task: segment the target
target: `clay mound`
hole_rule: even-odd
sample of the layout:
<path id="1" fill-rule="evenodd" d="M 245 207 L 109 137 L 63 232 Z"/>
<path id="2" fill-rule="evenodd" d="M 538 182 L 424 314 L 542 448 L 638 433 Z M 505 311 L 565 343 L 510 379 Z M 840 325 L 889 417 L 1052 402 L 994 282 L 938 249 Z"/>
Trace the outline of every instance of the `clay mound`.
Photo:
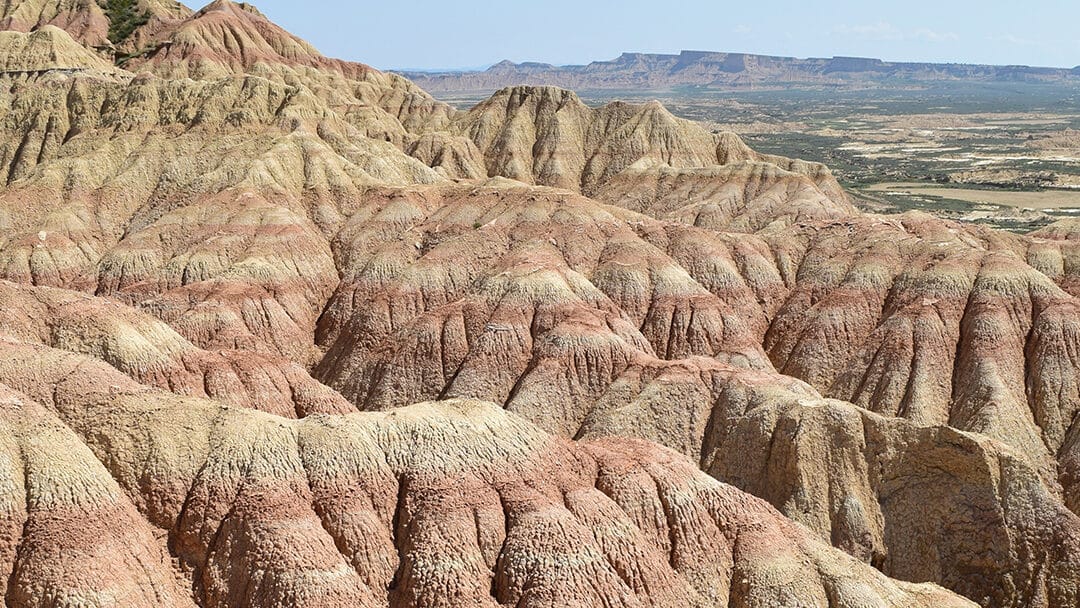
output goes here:
<path id="1" fill-rule="evenodd" d="M 189 608 L 197 606 L 176 576 L 157 530 L 142 517 L 117 483 L 85 444 L 50 411 L 6 387 L 0 387 L 0 508 L 0 566 L 5 574 L 0 589 L 9 604 L 22 606 L 71 605 Z"/>
<path id="2" fill-rule="evenodd" d="M 190 8 L 174 0 L 137 0 L 132 7 L 132 11 L 137 17 L 134 27 L 126 37 L 113 45 L 114 57 L 118 63 L 123 64 L 142 56 L 150 49 L 165 31 L 170 31 L 194 13 Z M 118 37 L 123 32 L 115 32 Z"/>
<path id="3" fill-rule="evenodd" d="M 672 400 L 683 401 L 702 390 L 721 391 L 706 399 L 721 409 L 706 414 L 709 452 L 702 456 L 715 476 L 722 472 L 715 466 L 731 466 L 728 476 L 750 475 L 760 490 L 813 525 L 813 518 L 834 516 L 842 526 L 832 541 L 884 569 L 918 580 L 937 576 L 971 596 L 991 598 L 988 605 L 1024 602 L 1035 589 L 1045 587 L 1052 603 L 1076 596 L 1075 565 L 1068 560 L 1080 521 L 1053 500 L 1025 461 L 990 441 L 942 429 L 923 429 L 867 414 L 859 415 L 846 405 L 777 392 L 775 381 L 759 380 L 756 387 L 746 382 L 745 374 L 705 377 L 702 370 L 684 364 L 663 370 L 639 370 L 625 374 L 587 435 L 649 431 L 648 425 L 658 423 L 654 413 Z M 65 421 L 99 449 L 98 456 L 108 464 L 148 448 L 154 452 L 170 444 L 165 404 L 178 398 L 146 390 L 111 368 L 83 357 L 6 341 L 0 381 L 29 392 L 58 410 Z M 167 487 L 146 498 L 148 509 L 159 509 L 175 478 L 185 493 L 191 485 L 184 478 L 201 468 L 183 458 L 185 474 L 155 457 L 155 467 Z M 982 536 L 959 533 L 961 529 L 987 525 L 980 513 L 999 509 L 1012 504 L 994 524 L 994 537 L 1012 540 L 988 562 Z M 218 432 L 204 431 L 213 438 L 264 437 L 250 419 Z M 129 487 L 148 493 L 144 464 L 134 463 L 130 473 L 113 473 Z M 926 520 L 936 528 L 916 537 L 899 531 L 931 508 L 943 515 Z M 385 441 L 401 453 L 419 457 L 411 445 L 434 445 L 410 432 L 409 442 L 392 435 Z M 843 465 L 862 460 L 843 450 L 880 454 L 881 472 Z M 186 418 L 174 423 L 184 428 L 181 454 L 190 454 L 192 430 L 207 424 Z M 1022 548 L 1035 543 L 1053 555 L 1044 562 L 1032 562 Z M 187 415 L 199 409 L 197 401 L 187 400 L 166 409 Z M 256 457 L 263 467 L 282 462 L 281 448 L 265 446 L 277 456 Z M 915 463 L 909 449 L 917 449 L 933 462 L 950 462 L 950 467 Z M 518 427 L 493 431 L 500 440 L 528 436 Z M 801 429 L 795 454 L 785 452 L 789 435 L 794 427 Z M 865 446 L 836 440 L 855 435 L 864 424 Z M 157 526 L 172 528 L 160 518 L 173 516 L 156 511 L 147 515 Z M 353 442 L 350 447 L 331 450 L 338 455 L 366 452 Z M 926 486 L 937 488 L 934 492 L 897 493 L 899 489 Z M 499 417 L 487 408 L 476 416 L 486 424 Z M 160 440 L 143 434 L 144 424 L 165 434 Z M 1045 515 L 1036 525 L 1023 514 L 1035 511 Z M 950 557 L 927 563 L 927 551 Z M 243 464 L 219 464 L 229 470 L 248 470 Z M 439 463 L 455 449 L 439 447 Z M 313 480 L 327 478 L 321 471 L 307 471 Z M 543 474 L 567 467 L 548 463 Z M 738 460 L 723 456 L 733 449 L 743 455 Z M 191 502 L 180 495 L 172 509 Z M 479 444 L 487 464 L 492 451 Z M 639 394 L 627 394 L 624 388 L 637 385 Z M 1033 600 L 1028 605 L 1061 605 Z M 999 479 L 994 472 L 1007 469 L 1008 475 Z M 101 411 L 112 412 L 106 421 L 97 413 Z M 392 420 L 403 414 L 399 410 L 388 414 Z M 429 422 L 434 416 L 427 413 L 418 416 Z M 131 417 L 118 413 L 132 407 Z M 471 438 L 461 443 L 476 446 Z"/>
<path id="4" fill-rule="evenodd" d="M 344 413 L 354 411 L 353 407 L 338 394 L 312 379 L 304 368 L 284 358 L 236 350 L 207 351 L 197 348 L 159 320 L 115 301 L 51 288 L 33 288 L 0 282 L 0 332 L 19 339 L 97 358 L 142 383 L 168 390 L 180 395 L 210 398 L 234 405 L 253 408 L 288 417 L 302 417 L 315 413 Z"/>
<path id="5" fill-rule="evenodd" d="M 839 205 L 850 202 L 848 194 L 839 184 L 828 167 L 824 164 L 774 155 L 757 153 L 757 160 L 773 164 L 784 170 L 806 176 L 812 180 L 818 189 L 824 193 L 830 200 Z M 738 137 L 734 134 L 722 134 L 721 137 Z"/>
<path id="6" fill-rule="evenodd" d="M 615 102 L 596 109 L 589 108 L 572 92 L 552 87 L 522 87 L 505 88 L 454 121 L 453 130 L 471 139 L 481 151 L 489 175 L 506 177 L 527 183 L 565 188 L 593 196 L 610 180 L 630 168 L 680 170 L 699 169 L 751 160 L 776 164 L 788 171 L 809 176 L 824 193 L 841 205 L 847 204 L 847 197 L 823 165 L 757 154 L 751 150 L 734 133 L 712 134 L 695 123 L 674 117 L 658 102 L 639 104 Z"/>
<path id="7" fill-rule="evenodd" d="M 371 123 L 397 123 L 395 128 L 377 135 L 402 147 L 406 142 L 406 131 L 423 131 L 447 126 L 453 111 L 401 76 L 381 72 L 365 65 L 326 58 L 307 43 L 270 22 L 250 4 L 218 0 L 195 13 L 173 0 L 138 0 L 127 7 L 117 7 L 117 15 L 94 0 L 66 0 L 57 4 L 23 0 L 6 3 L 0 16 L 0 29 L 27 31 L 46 24 L 65 30 L 72 38 L 132 71 L 153 73 L 169 79 L 193 78 L 211 80 L 240 75 L 255 75 L 287 86 L 302 86 L 335 107 L 342 109 L 342 116 L 361 129 Z"/>
<path id="8" fill-rule="evenodd" d="M 913 214 L 896 223 L 866 219 L 792 228 L 769 238 L 779 260 L 786 260 L 782 274 L 798 278 L 771 322 L 763 343 L 778 371 L 806 380 L 824 393 L 881 413 L 983 433 L 1013 445 L 1030 455 L 1051 482 L 1056 476 L 1053 461 L 1076 414 L 1080 399 L 1072 386 L 1076 359 L 1061 355 L 1075 349 L 1077 302 L 1047 277 L 1024 263 L 1012 250 L 976 240 L 955 225 Z"/>
<path id="9" fill-rule="evenodd" d="M 112 73 L 118 71 L 112 65 L 73 40 L 65 31 L 51 25 L 46 25 L 29 34 L 16 31 L 0 31 L 0 72 L 9 75 L 13 73 L 34 74 L 55 70 L 70 71 L 94 71 L 102 73 Z"/>
<path id="10" fill-rule="evenodd" d="M 165 320 L 199 346 L 210 349 L 237 349 L 279 355 L 307 364 L 316 356 L 312 342 L 316 320 L 339 279 L 328 245 L 316 227 L 305 218 L 252 194 L 227 192 L 220 196 L 169 212 L 151 224 L 121 240 L 99 262 L 98 293 L 117 296 L 150 311 Z"/>
<path id="11" fill-rule="evenodd" d="M 1056 221 L 1051 224 L 1031 233 L 1032 237 L 1059 240 L 1080 240 L 1080 219 L 1076 218 L 1064 218 Z"/>
<path id="12" fill-rule="evenodd" d="M 837 197 L 826 191 L 805 174 L 787 171 L 774 164 L 757 161 L 736 161 L 703 169 L 675 169 L 668 166 L 661 167 L 633 166 L 607 181 L 595 194 L 595 199 L 656 217 L 719 231 L 754 232 L 783 228 L 793 223 L 824 219 L 838 219 L 856 214 L 855 209 L 847 201 L 845 196 Z"/>
<path id="13" fill-rule="evenodd" d="M 126 68 L 139 72 L 150 72 L 165 78 L 213 79 L 242 74 L 253 75 L 291 86 L 302 85 L 334 107 L 343 109 L 342 116 L 358 127 L 374 122 L 398 121 L 403 131 L 386 137 L 400 146 L 408 142 L 406 132 L 421 132 L 446 126 L 453 111 L 451 107 L 435 99 L 403 77 L 379 71 L 366 65 L 327 58 L 306 42 L 294 36 L 270 21 L 250 4 L 216 0 L 203 9 L 185 18 L 162 26 L 140 43 L 139 51 L 123 64 Z"/>
<path id="14" fill-rule="evenodd" d="M 836 402 L 791 402 L 784 406 L 771 405 L 748 412 L 715 438 L 715 460 L 705 468 L 714 476 L 768 499 L 795 520 L 819 530 L 834 544 L 878 567 L 887 574 L 904 580 L 934 580 L 986 606 L 1071 606 L 1078 598 L 1076 548 L 1079 519 L 1064 507 L 1031 466 L 1025 454 L 982 436 L 943 427 L 923 427 L 878 417 Z"/>
<path id="15" fill-rule="evenodd" d="M 633 227 L 648 219 L 560 191 L 501 186 L 477 188 L 459 186 L 435 188 L 410 197 L 392 193 L 385 199 L 369 199 L 370 207 L 359 212 L 335 240 L 335 255 L 341 263 L 343 279 L 320 321 L 318 341 L 329 349 L 315 373 L 359 405 L 384 407 L 448 395 L 462 394 L 540 411 L 555 400 L 568 414 L 548 429 L 573 434 L 582 412 L 627 362 L 639 354 L 674 359 L 701 354 L 747 367 L 770 367 L 754 339 L 763 329 L 764 317 L 726 306 L 665 253 L 641 238 Z M 525 388 L 550 382 L 563 388 L 539 394 Z M 577 368 L 567 377 L 554 378 L 568 363 Z M 729 291 L 753 295 L 745 283 Z"/>
<path id="16" fill-rule="evenodd" d="M 602 182 L 642 159 L 665 163 L 676 168 L 701 167 L 717 163 L 716 138 L 697 125 L 673 117 L 657 103 L 640 105 L 614 103 L 597 110 L 590 109 L 572 92 L 552 87 L 515 87 L 500 91 L 459 119 L 454 128 L 475 142 L 484 156 L 489 175 L 499 175 L 524 182 L 582 191 L 589 195 Z"/>
<path id="17" fill-rule="evenodd" d="M 76 357 L 41 350 L 29 356 L 51 368 L 35 370 L 56 383 L 45 404 L 88 443 L 147 519 L 141 520 L 93 456 L 76 466 L 18 448 L 49 432 L 51 444 L 76 444 L 64 454 L 86 451 L 73 434 L 40 407 L 7 390 L 3 401 L 32 409 L 45 424 L 28 425 L 24 414 L 0 416 L 0 433 L 9 449 L 11 505 L 38 504 L 34 497 L 51 495 L 34 482 L 39 477 L 72 486 L 58 493 L 81 506 L 73 515 L 58 505 L 30 508 L 26 527 L 12 529 L 10 597 L 46 588 L 51 595 L 80 596 L 93 573 L 124 585 L 113 598 L 98 596 L 100 606 L 140 605 L 192 605 L 175 591 L 167 550 L 190 583 L 194 602 L 201 606 L 385 606 L 398 604 L 563 606 L 567 605 L 766 606 L 784 603 L 903 606 L 967 606 L 971 603 L 934 586 L 896 582 L 815 539 L 762 502 L 709 478 L 679 456 L 649 443 L 615 439 L 577 444 L 556 439 L 493 406 L 465 400 L 416 405 L 390 413 L 309 419 L 299 423 L 148 391 Z M 115 530 L 88 542 L 125 566 L 118 568 L 101 559 L 85 564 L 69 552 L 66 561 L 32 561 L 50 546 L 36 537 L 53 538 L 77 522 L 80 530 Z M 111 497 L 119 509 L 88 509 L 93 491 Z M 166 539 L 150 536 L 147 521 L 167 532 Z M 24 347 L 8 344 L 17 359 Z"/>
<path id="18" fill-rule="evenodd" d="M 0 7 L 0 29 L 26 32 L 47 26 L 53 26 L 65 30 L 71 37 L 87 47 L 100 50 L 140 48 L 137 42 L 170 22 L 186 17 L 192 12 L 181 4 L 172 0 L 136 0 L 120 12 L 125 14 L 113 14 L 109 4 L 95 0 L 11 0 Z M 126 39 L 119 39 L 122 33 L 127 33 Z M 126 25 L 125 20 L 132 22 L 130 26 Z"/>
<path id="19" fill-rule="evenodd" d="M 456 177 L 475 177 L 474 165 L 482 160 L 488 176 L 500 176 L 531 184 L 557 187 L 581 192 L 607 202 L 662 217 L 675 213 L 678 219 L 694 218 L 711 228 L 737 230 L 759 229 L 768 223 L 854 214 L 846 194 L 824 165 L 756 153 L 732 133 L 713 134 L 694 123 L 674 117 L 660 103 L 632 104 L 617 102 L 595 109 L 589 108 L 572 92 L 552 87 L 515 87 L 504 89 L 455 120 L 450 129 L 474 142 L 481 158 L 446 139 L 433 140 L 412 154 Z"/>
<path id="20" fill-rule="evenodd" d="M 191 154 L 184 141 L 218 138 L 216 162 L 196 156 L 190 164 L 201 168 L 203 182 L 185 183 L 190 191 L 201 192 L 213 185 L 215 194 L 228 187 L 228 182 L 205 183 L 215 178 L 244 178 L 253 171 L 234 168 L 222 176 L 231 159 L 221 149 L 233 149 L 232 162 L 250 165 L 259 160 L 264 167 L 271 159 L 261 157 L 288 143 L 287 135 L 327 152 L 328 157 L 339 156 L 338 164 L 354 166 L 353 172 L 375 181 L 383 177 L 397 184 L 425 176 L 430 182 L 433 173 L 418 162 L 385 145 L 363 136 L 371 133 L 385 144 L 384 134 L 403 130 L 397 120 L 384 115 L 384 122 L 371 121 L 361 133 L 306 88 L 275 84 L 255 77 L 240 77 L 214 81 L 167 81 L 144 76 L 127 83 L 88 79 L 70 79 L 21 88 L 4 123 L 6 141 L 13 143 L 0 174 L 9 183 L 23 178 L 56 179 L 56 174 L 81 168 L 73 157 L 97 164 L 97 174 L 76 173 L 68 192 L 75 194 L 103 187 L 101 182 L 116 175 L 122 162 L 147 164 L 149 168 L 169 167 L 178 174 L 170 178 L 190 182 L 195 177 L 174 166 L 178 154 Z M 159 160 L 153 163 L 130 144 L 130 139 L 149 134 L 177 139 L 177 150 L 153 149 Z M 213 147 L 214 142 L 198 141 L 202 145 Z M 355 175 L 341 181 L 356 181 Z M 138 181 L 131 186 L 146 187 Z"/>
<path id="21" fill-rule="evenodd" d="M 410 155 L 433 168 L 442 175 L 449 178 L 482 180 L 487 177 L 482 155 L 471 140 L 465 137 L 439 133 L 427 133 L 409 144 L 405 151 Z"/>
<path id="22" fill-rule="evenodd" d="M 174 210 L 201 202 L 211 205 L 229 188 L 237 188 L 233 198 L 250 192 L 315 222 L 320 230 L 333 231 L 343 220 L 348 199 L 372 184 L 438 181 L 439 175 L 386 142 L 363 137 L 324 104 L 304 91 L 249 77 L 212 82 L 170 82 L 140 76 L 128 84 L 83 78 L 33 84 L 20 91 L 4 124 L 4 143 L 0 144 L 0 175 L 10 186 L 0 195 L 0 222 L 5 228 L 0 250 L 0 266 L 6 279 L 91 290 L 97 281 L 96 265 L 124 234 L 151 225 Z M 395 120 L 389 128 L 402 129 Z"/>
<path id="23" fill-rule="evenodd" d="M 1080 221 L 1073 218 L 1065 218 L 1030 234 L 1032 238 L 1024 255 L 1030 264 L 1059 283 L 1061 287 L 1076 297 L 1080 297 Z"/>
<path id="24" fill-rule="evenodd" d="M 167 30 L 159 32 L 156 39 L 150 41 L 150 46 L 156 47 L 147 60 L 160 74 L 172 77 L 214 78 L 237 73 L 248 73 L 259 64 L 313 65 L 322 58 L 314 47 L 271 23 L 251 5 L 234 3 L 229 0 L 217 0 Z M 143 58 L 134 58 L 131 63 L 135 66 L 143 63 Z M 357 69 L 364 69 L 357 63 Z"/>
<path id="25" fill-rule="evenodd" d="M 4 3 L 0 8 L 0 29 L 21 32 L 29 32 L 42 26 L 49 25 L 65 30 L 76 40 L 89 46 L 103 46 L 108 44 L 109 19 L 96 0 L 18 0 Z"/>
<path id="26" fill-rule="evenodd" d="M 363 407 L 388 407 L 454 395 L 492 399 L 562 435 L 631 433 L 653 438 L 707 463 L 717 439 L 715 405 L 735 381 L 765 388 L 736 393 L 755 403 L 770 399 L 769 386 L 818 396 L 769 368 L 774 365 L 830 394 L 929 426 L 948 425 L 989 434 L 1018 448 L 1048 484 L 1047 496 L 1059 490 L 1074 505 L 1073 460 L 1069 427 L 1076 411 L 1068 383 L 1070 342 L 1068 297 L 1015 256 L 1017 240 L 982 240 L 941 222 L 917 219 L 905 225 L 867 218 L 800 221 L 767 236 L 731 235 L 658 221 L 569 194 L 497 181 L 487 185 L 392 190 L 380 184 L 410 181 L 410 166 L 434 181 L 439 177 L 386 142 L 340 136 L 353 128 L 318 97 L 253 77 L 174 84 L 144 75 L 128 84 L 75 80 L 33 84 L 20 95 L 9 131 L 28 153 L 11 144 L 4 254 L 8 278 L 112 294 L 172 322 L 188 340 L 211 350 L 249 349 L 306 365 L 318 358 L 311 335 L 321 314 L 318 343 L 330 349 L 317 374 Z M 903 341 L 882 329 L 884 309 L 902 331 L 907 304 L 937 297 L 920 279 L 893 281 L 902 273 L 937 267 L 949 277 L 953 263 L 960 269 L 998 265 L 1022 279 L 1002 287 L 992 273 L 956 293 L 988 298 L 987 313 L 971 317 L 971 327 L 1001 329 L 988 339 L 973 331 L 933 342 L 935 362 L 962 348 L 961 363 L 919 372 Z M 826 537 L 846 538 L 845 493 L 834 490 L 804 513 L 796 503 L 776 503 Z M 976 595 L 1010 597 L 1005 591 L 971 582 L 989 570 L 965 556 L 934 577 Z M 851 551 L 872 560 L 875 552 L 895 561 L 895 572 L 912 572 L 920 551 L 844 540 Z M 850 479 L 843 468 L 806 480 L 795 466 L 794 492 L 814 493 Z M 1018 363 L 1028 325 L 995 318 L 1040 319 L 1030 377 Z M 266 409 L 301 416 L 318 408 L 282 401 Z M 989 571 L 1019 567 L 1027 558 L 1007 552 Z M 883 518 L 859 525 L 878 531 L 903 519 Z M 1050 534 L 1064 526 L 1055 515 L 1046 525 Z M 1003 528 L 1014 535 L 1025 523 L 1013 520 Z M 959 541 L 946 535 L 930 551 Z M 293 382 L 269 381 L 279 393 Z M 675 385 L 680 400 L 664 399 Z"/>

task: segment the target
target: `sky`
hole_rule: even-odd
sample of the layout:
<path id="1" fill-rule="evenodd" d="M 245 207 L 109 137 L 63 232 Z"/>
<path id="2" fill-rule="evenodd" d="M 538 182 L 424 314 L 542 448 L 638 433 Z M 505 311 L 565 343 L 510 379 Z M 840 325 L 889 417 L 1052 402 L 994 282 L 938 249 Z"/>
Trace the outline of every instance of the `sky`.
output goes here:
<path id="1" fill-rule="evenodd" d="M 975 1 L 933 0 L 880 1 L 824 0 L 735 2 L 712 0 L 533 0 L 525 3 L 514 0 L 361 0 L 251 0 L 272 20 L 317 46 L 325 55 L 367 63 L 381 69 L 481 68 L 501 60 L 575 64 L 614 58 L 623 52 L 673 53 L 683 49 L 756 53 L 801 57 L 864 56 L 896 61 L 954 62 L 1072 67 L 1080 65 L 1080 0 Z"/>

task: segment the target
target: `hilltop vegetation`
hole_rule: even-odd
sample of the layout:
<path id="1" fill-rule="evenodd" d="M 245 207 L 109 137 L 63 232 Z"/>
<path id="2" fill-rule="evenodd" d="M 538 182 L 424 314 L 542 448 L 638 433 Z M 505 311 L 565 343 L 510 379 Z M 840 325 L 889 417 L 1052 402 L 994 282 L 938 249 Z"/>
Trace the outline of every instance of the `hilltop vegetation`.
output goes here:
<path id="1" fill-rule="evenodd" d="M 150 18 L 150 11 L 140 8 L 138 0 L 98 0 L 101 6 L 109 20 L 108 39 L 114 44 L 120 44 L 129 38 L 136 29 L 147 24 Z"/>

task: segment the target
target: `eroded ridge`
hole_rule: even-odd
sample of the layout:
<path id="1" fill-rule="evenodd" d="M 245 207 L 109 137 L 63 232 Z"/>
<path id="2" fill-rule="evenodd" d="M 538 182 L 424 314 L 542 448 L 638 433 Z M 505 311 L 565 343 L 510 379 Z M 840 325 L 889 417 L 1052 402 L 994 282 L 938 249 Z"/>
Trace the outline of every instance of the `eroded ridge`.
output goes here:
<path id="1" fill-rule="evenodd" d="M 386 413 L 310 417 L 299 422 L 161 392 L 141 386 L 102 363 L 78 355 L 7 341 L 3 379 L 36 390 L 45 407 L 6 387 L 0 427 L 8 466 L 3 470 L 11 531 L 3 556 L 13 574 L 6 592 L 19 605 L 38 605 L 49 598 L 103 597 L 101 605 L 251 606 L 528 605 L 768 606 L 780 602 L 940 606 L 969 604 L 937 587 L 895 582 L 820 541 L 761 501 L 713 480 L 676 453 L 642 441 L 615 438 L 577 444 L 553 437 L 494 405 L 461 400 L 416 405 Z M 77 529 L 89 559 L 77 552 L 58 562 L 44 557 L 76 539 L 64 536 Z M 40 453 L 43 440 L 63 448 L 60 457 Z M 190 578 L 191 596 L 180 590 L 177 575 Z"/>

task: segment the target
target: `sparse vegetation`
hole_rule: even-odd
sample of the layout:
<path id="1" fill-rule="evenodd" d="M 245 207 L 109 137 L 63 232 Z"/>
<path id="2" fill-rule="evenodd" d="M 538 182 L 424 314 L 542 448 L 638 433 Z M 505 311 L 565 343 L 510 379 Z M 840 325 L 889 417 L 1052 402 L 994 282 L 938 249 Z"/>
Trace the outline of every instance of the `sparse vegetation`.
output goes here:
<path id="1" fill-rule="evenodd" d="M 128 62 L 134 59 L 147 56 L 161 46 L 159 45 L 140 49 L 134 52 L 126 54 L 121 54 L 117 53 L 114 58 L 115 64 L 120 67 L 122 67 Z"/>
<path id="2" fill-rule="evenodd" d="M 99 0 L 99 4 L 105 12 L 110 22 L 108 37 L 113 44 L 119 44 L 128 39 L 135 30 L 148 22 L 151 14 L 147 11 L 139 9 L 138 0 Z"/>

